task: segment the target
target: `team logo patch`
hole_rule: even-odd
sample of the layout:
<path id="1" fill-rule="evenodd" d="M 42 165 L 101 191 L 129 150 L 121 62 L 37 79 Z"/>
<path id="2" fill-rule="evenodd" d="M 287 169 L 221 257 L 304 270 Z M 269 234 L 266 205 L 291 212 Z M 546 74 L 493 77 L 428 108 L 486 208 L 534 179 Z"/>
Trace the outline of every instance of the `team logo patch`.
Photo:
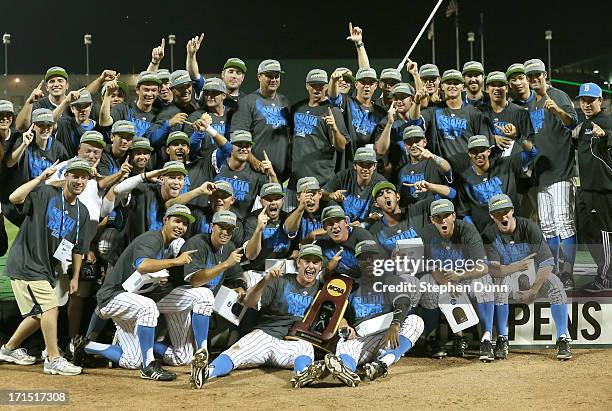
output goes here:
<path id="1" fill-rule="evenodd" d="M 346 283 L 342 280 L 338 279 L 334 279 L 329 282 L 327 289 L 328 292 L 331 296 L 336 297 L 343 295 L 346 291 L 347 287 L 346 288 Z"/>

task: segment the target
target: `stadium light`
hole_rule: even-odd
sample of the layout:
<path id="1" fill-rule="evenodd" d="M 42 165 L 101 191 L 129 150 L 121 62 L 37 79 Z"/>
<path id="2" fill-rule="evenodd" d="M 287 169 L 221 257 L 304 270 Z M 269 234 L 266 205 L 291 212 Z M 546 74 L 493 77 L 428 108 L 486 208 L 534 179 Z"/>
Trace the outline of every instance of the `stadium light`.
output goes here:
<path id="1" fill-rule="evenodd" d="M 84 43 L 86 50 L 86 76 L 89 77 L 90 70 L 89 65 L 89 47 L 92 43 L 92 35 L 90 34 L 85 34 L 84 37 Z"/>
<path id="2" fill-rule="evenodd" d="M 3 35 L 3 41 L 5 52 L 5 70 L 4 75 L 7 76 L 8 74 L 8 46 L 11 42 L 11 34 L 6 33 L 4 34 Z"/>
<path id="3" fill-rule="evenodd" d="M 173 52 L 174 45 L 176 42 L 176 37 L 174 34 L 170 34 L 169 36 L 168 34 L 168 42 L 170 46 L 170 50 L 171 66 L 171 70 L 173 73 L 174 69 L 174 65 Z"/>

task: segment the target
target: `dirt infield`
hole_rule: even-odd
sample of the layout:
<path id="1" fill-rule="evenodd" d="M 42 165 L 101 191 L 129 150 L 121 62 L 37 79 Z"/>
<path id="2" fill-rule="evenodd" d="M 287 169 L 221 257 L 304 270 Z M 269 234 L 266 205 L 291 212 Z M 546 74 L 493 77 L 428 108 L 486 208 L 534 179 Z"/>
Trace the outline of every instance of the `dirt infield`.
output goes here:
<path id="1" fill-rule="evenodd" d="M 337 381 L 329 379 L 315 386 L 297 390 L 292 389 L 288 381 L 292 374 L 289 370 L 261 369 L 238 370 L 229 376 L 212 381 L 199 391 L 191 390 L 188 385 L 189 366 L 172 369 L 180 375 L 176 382 L 165 383 L 141 380 L 137 371 L 101 368 L 86 370 L 86 374 L 78 377 L 47 376 L 42 374 L 42 364 L 27 367 L 5 364 L 0 364 L 0 389 L 43 389 L 68 390 L 70 397 L 70 408 L 140 410 L 169 409 L 192 409 L 198 406 L 204 409 L 326 409 L 344 407 L 351 409 L 409 408 L 518 409 L 610 409 L 612 402 L 612 373 L 612 349 L 574 350 L 574 358 L 566 362 L 557 361 L 552 350 L 530 351 L 512 351 L 508 360 L 484 365 L 472 356 L 465 359 L 451 358 L 436 360 L 421 358 L 404 358 L 392 368 L 389 377 L 372 382 L 364 382 L 354 389 L 338 385 Z M 27 407 L 13 407 L 21 410 Z"/>

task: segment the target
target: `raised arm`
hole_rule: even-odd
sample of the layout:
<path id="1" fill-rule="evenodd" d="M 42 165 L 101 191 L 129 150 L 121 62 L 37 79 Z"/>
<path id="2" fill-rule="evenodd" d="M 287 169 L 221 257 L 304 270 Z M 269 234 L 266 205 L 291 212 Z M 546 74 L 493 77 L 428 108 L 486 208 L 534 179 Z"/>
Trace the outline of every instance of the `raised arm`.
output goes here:
<path id="1" fill-rule="evenodd" d="M 274 278 L 279 278 L 283 275 L 281 271 L 280 267 L 276 267 L 269 270 L 261 281 L 259 281 L 256 285 L 252 287 L 247 291 L 243 301 L 245 305 L 251 308 L 255 308 L 260 300 L 264 290 L 267 285 L 271 283 Z"/>
<path id="2" fill-rule="evenodd" d="M 106 69 L 100 75 L 100 76 L 95 79 L 89 84 L 85 88 L 93 95 L 99 92 L 105 82 L 111 81 L 117 79 L 118 75 L 114 70 Z"/>
<path id="3" fill-rule="evenodd" d="M 34 88 L 30 95 L 26 100 L 22 108 L 18 114 L 15 120 L 15 127 L 17 130 L 22 132 L 26 130 L 30 127 L 33 103 L 40 100 L 45 97 L 42 88 L 45 82 L 43 78 L 36 88 Z"/>
<path id="4" fill-rule="evenodd" d="M 31 124 L 28 130 L 22 134 L 22 141 L 20 145 L 14 148 L 9 154 L 6 159 L 6 164 L 7 168 L 13 167 L 19 162 L 26 151 L 28 146 L 31 144 L 34 138 L 34 134 L 33 130 L 34 124 Z"/>
<path id="5" fill-rule="evenodd" d="M 19 187 L 10 195 L 9 200 L 12 204 L 23 204 L 27 197 L 36 186 L 46 180 L 56 172 L 56 168 L 59 161 L 56 161 L 53 165 L 44 170 L 39 176 L 27 182 Z"/>
<path id="6" fill-rule="evenodd" d="M 80 96 L 80 91 L 71 91 L 63 100 L 53 111 L 53 118 L 56 123 L 59 119 L 64 111 L 68 108 L 70 104 L 78 100 Z"/>
<path id="7" fill-rule="evenodd" d="M 187 52 L 186 61 L 186 70 L 188 71 L 191 78 L 193 80 L 200 78 L 199 68 L 196 56 L 199 49 L 202 43 L 204 36 L 203 32 L 199 37 L 195 37 L 191 39 L 187 42 L 186 48 Z"/>
<path id="8" fill-rule="evenodd" d="M 387 121 L 382 131 L 380 136 L 376 142 L 374 147 L 377 155 L 382 155 L 386 154 L 389 148 L 390 144 L 390 136 L 393 124 L 395 120 L 396 115 L 395 102 L 393 102 L 387 112 Z"/>
<path id="9" fill-rule="evenodd" d="M 162 38 L 159 46 L 153 48 L 151 54 L 151 60 L 148 66 L 146 71 L 155 72 L 158 70 L 160 62 L 164 58 L 165 50 L 165 38 Z"/>
<path id="10" fill-rule="evenodd" d="M 369 60 L 363 41 L 362 30 L 361 28 L 357 26 L 353 27 L 352 22 L 349 22 L 349 35 L 346 39 L 353 42 L 356 48 L 357 53 L 358 65 L 360 69 L 370 67 Z"/>

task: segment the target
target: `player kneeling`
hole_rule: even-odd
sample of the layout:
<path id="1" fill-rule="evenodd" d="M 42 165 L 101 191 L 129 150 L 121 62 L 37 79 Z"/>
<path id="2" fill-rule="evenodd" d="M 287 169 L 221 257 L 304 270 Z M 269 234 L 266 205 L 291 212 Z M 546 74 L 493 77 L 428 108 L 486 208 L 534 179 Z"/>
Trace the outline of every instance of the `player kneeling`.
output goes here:
<path id="1" fill-rule="evenodd" d="M 489 270 L 496 284 L 503 285 L 495 291 L 495 314 L 498 337 L 495 349 L 495 358 L 506 359 L 508 352 L 507 323 L 509 312 L 508 300 L 510 292 L 514 292 L 514 298 L 522 303 L 531 304 L 539 294 L 548 298 L 557 333 L 557 358 L 562 361 L 572 358 L 568 328 L 567 294 L 559 277 L 551 274 L 554 264 L 554 259 L 539 227 L 529 219 L 514 216 L 514 207 L 510 198 L 504 193 L 491 198 L 488 203 L 490 215 L 495 224 L 491 224 L 483 231 L 483 238 L 489 261 Z M 526 269 L 531 258 L 535 260 L 536 277 L 532 284 L 527 284 L 524 290 L 517 290 L 512 287 L 511 275 Z M 523 285 L 519 278 L 518 285 Z"/>
<path id="2" fill-rule="evenodd" d="M 424 329 L 424 321 L 418 316 L 408 312 L 419 303 L 420 293 L 400 294 L 387 291 L 381 286 L 398 285 L 403 279 L 392 273 L 386 273 L 382 276 L 374 276 L 374 259 L 385 258 L 376 241 L 366 240 L 356 244 L 356 254 L 362 276 L 359 281 L 359 287 L 349 296 L 349 305 L 340 326 L 341 333 L 346 337 L 337 342 L 336 355 L 327 354 L 325 358 L 326 366 L 333 376 L 349 386 L 354 387 L 359 384 L 360 378 L 355 372 L 358 365 L 363 365 L 365 374 L 371 381 L 387 375 L 388 367 L 397 362 L 408 351 L 413 347 Z M 389 327 L 385 329 L 375 325 L 376 317 L 381 321 L 384 315 L 392 315 L 393 318 Z M 357 333 L 353 327 L 362 328 Z"/>
<path id="3" fill-rule="evenodd" d="M 314 347 L 306 341 L 283 341 L 293 323 L 302 319 L 310 306 L 318 290 L 317 275 L 321 271 L 323 256 L 321 248 L 316 245 L 305 245 L 300 248 L 297 264 L 298 271 L 297 275 L 283 275 L 280 268 L 271 269 L 258 284 L 248 290 L 242 303 L 253 308 L 259 306 L 259 319 L 252 332 L 246 335 L 216 358 L 206 369 L 203 376 L 194 387 L 199 389 L 207 380 L 229 374 L 234 369 L 265 365 L 283 368 L 293 367 L 296 374 L 290 381 L 295 388 L 299 388 L 318 380 L 326 369 L 320 362 L 314 363 Z"/>

